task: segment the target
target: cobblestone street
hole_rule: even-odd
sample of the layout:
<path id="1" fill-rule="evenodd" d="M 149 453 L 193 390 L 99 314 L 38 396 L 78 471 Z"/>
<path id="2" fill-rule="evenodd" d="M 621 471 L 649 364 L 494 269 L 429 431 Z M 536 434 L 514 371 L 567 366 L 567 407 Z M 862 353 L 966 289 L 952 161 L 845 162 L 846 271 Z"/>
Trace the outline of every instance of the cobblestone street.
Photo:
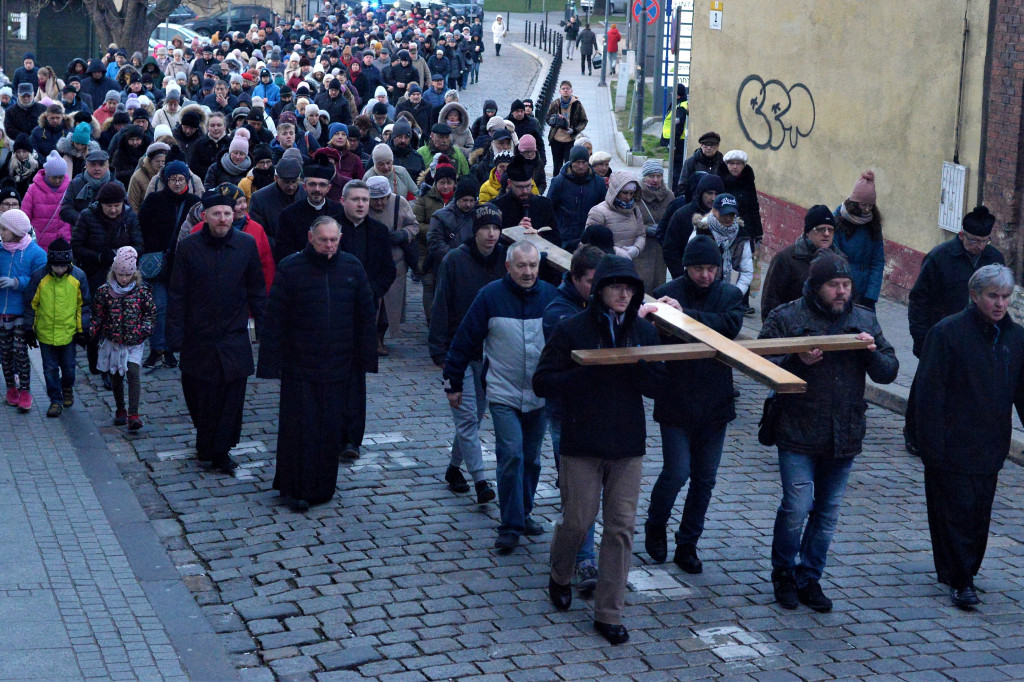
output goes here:
<path id="1" fill-rule="evenodd" d="M 1024 476 L 1015 464 L 1003 470 L 989 551 L 978 582 L 985 604 L 970 614 L 952 608 L 933 576 L 919 462 L 902 451 L 901 419 L 876 407 L 869 410 L 869 436 L 854 469 L 824 585 L 837 602 L 834 613 L 784 612 L 774 604 L 768 579 L 771 527 L 780 492 L 773 452 L 758 445 L 754 434 L 765 390 L 741 380 L 740 418 L 732 425 L 701 549 L 705 574 L 690 577 L 672 564 L 651 566 L 641 548 L 647 495 L 660 468 L 660 443 L 652 421 L 626 620 L 633 636 L 628 645 L 611 648 L 592 632 L 590 606 L 578 598 L 571 611 L 556 613 L 546 596 L 549 533 L 528 542 L 508 558 L 491 553 L 498 513 L 447 491 L 442 480 L 451 426 L 437 371 L 427 359 L 418 285 L 411 287 L 408 330 L 369 381 L 368 436 L 364 456 L 340 472 L 336 499 L 303 515 L 291 512 L 272 489 L 277 405 L 277 382 L 250 381 L 243 441 L 235 453 L 242 465 L 235 479 L 206 472 L 193 460 L 192 439 L 175 371 L 161 369 L 145 377 L 143 405 L 148 426 L 134 438 L 104 425 L 104 438 L 167 546 L 169 553 L 244 680 L 592 679 L 822 679 L 885 676 L 902 679 L 1018 679 L 1022 677 L 1022 514 L 1016 502 L 1024 489 Z M 550 528 L 557 515 L 553 465 L 547 448 L 536 516 Z M 91 377 L 82 391 L 96 424 L 110 424 L 111 399 Z M 489 419 L 485 438 L 490 472 L 494 469 Z"/>

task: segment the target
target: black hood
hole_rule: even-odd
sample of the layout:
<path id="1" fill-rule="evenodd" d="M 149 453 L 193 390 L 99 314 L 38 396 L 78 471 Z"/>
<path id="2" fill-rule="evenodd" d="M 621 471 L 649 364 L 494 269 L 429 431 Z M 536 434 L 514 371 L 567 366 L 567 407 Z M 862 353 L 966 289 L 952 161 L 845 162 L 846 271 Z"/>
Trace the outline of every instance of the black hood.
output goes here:
<path id="1" fill-rule="evenodd" d="M 632 320 L 643 302 L 644 294 L 644 283 L 638 274 L 633 261 L 625 257 L 616 255 L 605 255 L 599 262 L 595 271 L 591 294 L 591 310 L 599 310 L 602 314 L 608 310 L 601 301 L 600 293 L 603 288 L 613 283 L 626 282 L 632 283 L 636 290 L 625 314 L 627 322 Z"/>

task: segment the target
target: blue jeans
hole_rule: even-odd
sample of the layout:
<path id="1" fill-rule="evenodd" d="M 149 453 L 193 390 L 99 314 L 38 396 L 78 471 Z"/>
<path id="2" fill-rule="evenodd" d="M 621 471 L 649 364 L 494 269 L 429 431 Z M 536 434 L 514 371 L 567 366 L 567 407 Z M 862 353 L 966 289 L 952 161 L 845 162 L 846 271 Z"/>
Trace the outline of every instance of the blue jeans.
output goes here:
<path id="1" fill-rule="evenodd" d="M 501 404 L 490 403 L 496 446 L 497 471 L 496 469 L 497 489 L 501 520 L 499 532 L 510 531 L 521 535 L 525 527 L 525 520 L 531 515 L 541 467 L 541 449 L 545 428 L 544 408 L 526 412 Z"/>
<path id="2" fill-rule="evenodd" d="M 146 280 L 151 288 L 157 312 L 156 320 L 153 328 L 153 332 L 149 340 L 151 351 L 164 351 L 168 350 L 165 338 L 165 331 L 168 291 L 166 283 L 162 281 L 154 280 Z"/>
<path id="3" fill-rule="evenodd" d="M 41 343 L 39 345 L 42 359 L 43 371 L 47 395 L 51 403 L 62 403 L 63 398 L 62 389 L 67 388 L 73 388 L 75 381 L 75 368 L 76 348 L 74 342 L 61 346 L 57 346 Z"/>
<path id="4" fill-rule="evenodd" d="M 472 76 L 474 84 L 476 81 L 477 83 L 479 78 L 480 62 L 473 62 L 470 67 L 470 72 Z"/>
<path id="5" fill-rule="evenodd" d="M 556 471 L 560 471 L 561 410 L 556 399 L 548 399 L 545 408 L 545 415 L 548 421 L 552 442 L 553 453 L 556 467 Z M 595 565 L 595 522 L 590 525 L 585 539 L 576 556 L 576 566 Z"/>
<path id="6" fill-rule="evenodd" d="M 726 424 L 707 427 L 699 426 L 687 429 L 660 424 L 663 448 L 663 468 L 652 490 L 647 522 L 653 525 L 664 526 L 668 524 L 677 495 L 689 478 L 689 485 L 679 529 L 675 534 L 676 544 L 697 544 L 703 532 L 706 514 L 716 481 L 717 472 L 721 459 L 726 430 Z"/>
<path id="7" fill-rule="evenodd" d="M 803 587 L 812 580 L 820 580 L 825 567 L 828 550 L 837 524 L 840 508 L 853 462 L 852 458 L 839 460 L 787 452 L 780 449 L 778 455 L 783 494 L 775 522 L 772 550 L 772 566 L 776 569 L 793 569 L 797 585 Z"/>

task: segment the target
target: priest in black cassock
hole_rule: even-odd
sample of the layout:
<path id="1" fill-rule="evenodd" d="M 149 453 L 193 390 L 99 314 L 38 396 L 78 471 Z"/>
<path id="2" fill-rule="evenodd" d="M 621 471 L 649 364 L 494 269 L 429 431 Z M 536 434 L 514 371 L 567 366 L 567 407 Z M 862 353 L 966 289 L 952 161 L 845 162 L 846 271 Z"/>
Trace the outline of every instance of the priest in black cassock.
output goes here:
<path id="1" fill-rule="evenodd" d="M 306 247 L 280 261 L 267 307 L 257 370 L 258 378 L 281 378 L 276 472 L 273 485 L 298 512 L 331 499 L 335 491 L 339 459 L 347 449 L 348 423 L 365 414 L 365 372 L 377 372 L 376 333 L 376 311 L 372 291 L 363 265 L 353 256 L 340 250 L 341 227 L 332 217 L 322 216 L 310 225 Z"/>

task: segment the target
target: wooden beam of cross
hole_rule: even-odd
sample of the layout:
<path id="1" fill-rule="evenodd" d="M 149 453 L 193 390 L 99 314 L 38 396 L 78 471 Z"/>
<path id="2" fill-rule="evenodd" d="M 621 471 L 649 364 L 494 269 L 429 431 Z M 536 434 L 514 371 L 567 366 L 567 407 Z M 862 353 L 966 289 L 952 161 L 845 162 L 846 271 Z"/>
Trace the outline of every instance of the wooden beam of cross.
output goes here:
<path id="1" fill-rule="evenodd" d="M 806 383 L 798 377 L 736 342 L 722 335 L 692 318 L 668 306 L 662 305 L 649 316 L 659 328 L 682 339 L 698 341 L 715 351 L 715 358 L 774 390 L 778 393 L 802 393 L 806 391 Z M 557 246 L 545 240 L 539 234 L 526 234 L 521 225 L 503 229 L 502 238 L 508 242 L 526 240 L 534 243 L 545 256 L 547 264 L 559 272 L 566 272 L 570 270 L 571 254 Z M 645 302 L 656 302 L 653 297 L 645 295 Z"/>
<path id="2" fill-rule="evenodd" d="M 637 363 L 642 359 L 649 361 L 678 361 L 708 359 L 716 358 L 720 352 L 704 343 L 688 343 L 647 347 L 610 348 L 572 351 L 572 357 L 578 364 L 586 366 L 599 366 Z M 865 349 L 868 344 L 853 334 L 790 338 L 741 340 L 737 341 L 739 345 L 761 356 L 806 352 L 816 349 L 831 351 Z"/>

